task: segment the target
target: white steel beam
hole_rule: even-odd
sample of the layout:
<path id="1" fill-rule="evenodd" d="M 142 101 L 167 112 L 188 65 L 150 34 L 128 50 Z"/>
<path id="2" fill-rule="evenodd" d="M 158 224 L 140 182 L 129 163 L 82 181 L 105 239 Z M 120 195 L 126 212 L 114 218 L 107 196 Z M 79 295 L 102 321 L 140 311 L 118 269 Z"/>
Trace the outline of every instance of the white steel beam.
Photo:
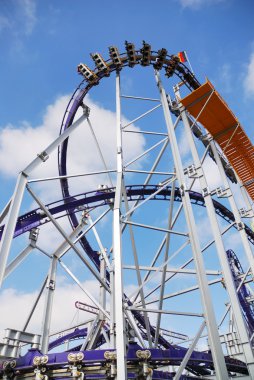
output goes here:
<path id="1" fill-rule="evenodd" d="M 52 313 L 53 299 L 56 283 L 57 258 L 53 255 L 52 260 L 50 266 L 48 278 L 47 283 L 47 290 L 45 300 L 44 312 L 42 328 L 42 336 L 41 351 L 43 354 L 47 354 L 48 352 L 49 337 L 50 333 L 50 328 Z"/>
<path id="2" fill-rule="evenodd" d="M 240 237 L 247 257 L 251 268 L 252 274 L 253 279 L 254 277 L 254 260 L 253 253 L 250 247 L 250 244 L 247 237 L 245 229 L 244 228 L 239 230 Z M 222 180 L 224 184 L 225 188 L 230 188 L 229 182 L 224 170 L 223 166 L 214 141 L 210 141 L 210 146 L 214 156 L 214 158 L 218 167 Z M 228 198 L 235 220 L 236 224 L 241 222 L 241 218 L 236 202 L 234 198 L 231 190 L 230 189 L 231 194 Z"/>
<path id="3" fill-rule="evenodd" d="M 212 353 L 217 379 L 224 380 L 228 379 L 228 375 L 224 357 L 217 328 L 217 325 L 208 284 L 205 272 L 204 262 L 203 260 L 194 217 L 190 200 L 189 193 L 185 191 L 186 187 L 183 169 L 179 149 L 174 131 L 174 127 L 168 106 L 167 97 L 159 76 L 159 72 L 155 73 L 157 83 L 159 90 L 169 137 L 178 180 L 183 193 L 182 198 L 183 207 L 189 232 L 190 242 L 191 243 L 194 260 L 197 272 L 197 276 L 206 323 L 208 331 L 209 341 Z"/>
<path id="4" fill-rule="evenodd" d="M 66 241 L 69 245 L 83 262 L 99 282 L 101 284 L 105 287 L 106 290 L 110 291 L 109 287 L 108 286 L 105 282 L 101 280 L 100 276 L 96 269 L 91 265 L 90 261 L 87 260 L 82 253 L 77 247 L 69 238 L 69 237 L 65 232 L 64 230 L 53 216 L 46 207 L 39 199 L 31 189 L 28 185 L 27 188 L 28 191 L 37 203 L 39 206 L 49 218 L 50 219 L 52 223 L 63 237 L 64 237 Z"/>
<path id="5" fill-rule="evenodd" d="M 214 238 L 218 256 L 223 273 L 225 283 L 235 319 L 235 325 L 237 329 L 238 335 L 242 344 L 247 366 L 250 374 L 254 380 L 254 358 L 252 348 L 249 341 L 247 327 L 242 313 L 239 299 L 237 293 L 226 251 L 224 246 L 220 229 L 214 207 L 212 196 L 210 191 L 204 191 L 209 188 L 206 178 L 199 156 L 186 112 L 183 106 L 179 103 L 179 107 L 182 119 L 185 129 L 185 133 L 190 147 L 194 165 L 199 171 L 199 180 L 202 191 L 203 190 L 206 209 L 210 222 Z M 235 217 L 240 221 L 240 217 L 237 213 L 237 208 L 233 200 L 233 197 L 230 197 L 231 206 L 235 212 Z M 254 269 L 253 257 L 248 242 L 247 237 L 245 236 L 248 243 L 244 245 L 244 246 L 251 258 Z M 175 90 L 176 96 L 180 102 L 180 96 L 179 89 L 176 85 Z M 243 243 L 247 242 L 243 238 Z M 245 233 L 241 235 L 244 238 Z M 217 154 L 214 150 L 213 153 Z M 222 164 L 221 169 L 222 171 Z"/>
<path id="6" fill-rule="evenodd" d="M 135 268 L 137 279 L 138 285 L 140 289 L 140 292 L 139 292 L 143 308 L 145 308 L 145 301 L 143 287 L 141 286 L 142 282 L 139 266 L 139 262 L 138 257 L 134 235 L 132 226 L 130 223 L 129 228 L 130 237 L 132 248 L 133 256 L 134 258 Z M 144 316 L 147 334 L 148 339 L 149 347 L 152 348 L 152 339 L 150 329 L 150 324 L 148 316 L 146 312 L 144 312 Z M 129 207 L 126 193 L 125 188 L 123 192 L 124 197 L 126 212 L 128 220 L 132 219 L 129 213 Z"/>
<path id="7" fill-rule="evenodd" d="M 27 184 L 28 177 L 32 171 L 42 163 L 46 161 L 49 156 L 58 146 L 60 144 L 88 117 L 88 108 L 86 108 L 86 112 L 76 121 L 50 144 L 42 153 L 38 154 L 36 158 L 19 174 L 14 192 L 11 203 L 9 207 L 6 223 L 0 245 L 0 288 L 2 285 L 3 279 L 11 245 L 20 208 L 26 184 Z"/>
<path id="8" fill-rule="evenodd" d="M 25 332 L 29 324 L 35 310 L 43 292 L 46 286 L 48 278 L 48 275 L 47 275 L 42 285 L 34 303 L 32 306 L 31 310 L 26 321 L 22 330 L 23 331 Z"/>
<path id="9" fill-rule="evenodd" d="M 58 260 L 58 261 L 62 267 L 66 272 L 74 281 L 80 288 L 89 298 L 96 306 L 105 316 L 109 321 L 110 319 L 110 317 L 108 313 L 100 304 L 92 295 L 81 283 L 77 278 L 63 262 L 59 259 Z"/>
<path id="10" fill-rule="evenodd" d="M 180 266 L 180 269 L 182 269 L 189 265 L 189 264 L 193 262 L 194 258 L 193 257 Z M 205 247 L 201 249 L 202 254 L 207 249 L 213 244 L 214 244 L 214 239 L 212 239 Z M 228 231 L 234 224 L 235 223 L 232 223 L 224 229 L 221 233 L 222 235 Z M 157 286 L 149 292 L 146 296 L 146 298 L 148 297 L 158 289 L 159 287 Z M 176 274 L 173 274 L 166 278 L 165 282 L 166 282 L 172 279 Z"/>
<path id="11" fill-rule="evenodd" d="M 144 113 L 139 116 L 128 123 L 122 127 L 123 130 L 132 124 L 149 114 L 154 111 L 160 107 L 161 107 L 161 104 L 159 104 L 157 105 L 151 109 Z"/>
<path id="12" fill-rule="evenodd" d="M 194 269 L 184 269 L 172 267 L 166 267 L 163 263 L 163 265 L 159 267 L 151 266 L 145 266 L 141 265 L 139 266 L 139 270 L 145 271 L 158 272 L 163 272 L 165 267 L 165 271 L 168 273 L 174 273 L 189 274 L 191 275 L 196 274 L 196 270 Z M 206 270 L 206 274 L 209 275 L 215 275 L 217 276 L 222 274 L 222 272 L 218 270 Z M 123 267 L 124 269 L 135 270 L 136 267 L 132 265 L 124 265 Z"/>
<path id="13" fill-rule="evenodd" d="M 205 322 L 203 322 L 200 327 L 193 341 L 185 355 L 178 369 L 174 378 L 174 380 L 180 380 L 182 373 L 186 366 L 197 343 L 205 327 Z"/>
<path id="14" fill-rule="evenodd" d="M 116 342 L 117 366 L 117 371 L 116 380 L 127 380 L 126 346 L 126 335 L 123 300 L 123 284 L 122 261 L 122 236 L 121 213 L 122 192 L 123 180 L 123 168 L 122 145 L 122 135 L 121 112 L 120 85 L 120 75 L 118 71 L 116 73 L 116 146 L 117 150 L 116 154 L 117 164 L 117 179 L 115 197 L 113 212 L 113 245 L 114 267 L 114 310 Z"/>
<path id="15" fill-rule="evenodd" d="M 6 222 L 2 237 L 0 244 L 0 288 L 1 288 L 5 273 L 6 266 L 13 237 L 20 208 L 23 197 L 24 192 L 27 181 L 27 175 L 21 172 L 18 177 L 11 204 L 10 204 L 6 220 Z"/>
<path id="16" fill-rule="evenodd" d="M 175 185 L 175 180 L 172 185 L 169 209 L 168 222 L 168 226 L 167 224 L 168 229 L 172 229 L 173 205 L 174 206 Z M 160 295 L 158 309 L 162 309 L 163 305 L 163 299 L 165 286 L 166 272 L 167 267 L 165 265 L 162 271 L 160 290 Z M 157 346 L 158 345 L 159 335 L 161 323 L 161 314 L 158 314 L 157 319 L 155 337 L 155 346 Z M 165 263 L 168 259 L 170 240 L 171 235 L 167 233 L 166 240 L 164 257 L 164 261 Z"/>
<path id="17" fill-rule="evenodd" d="M 144 280 L 142 282 L 141 287 L 139 287 L 135 290 L 135 294 L 134 292 L 130 297 L 130 300 L 133 296 L 133 302 L 135 302 L 137 298 L 138 293 L 139 295 L 140 288 L 143 287 L 155 277 L 157 273 L 158 273 L 163 270 L 164 267 L 176 256 L 189 244 L 189 240 L 188 240 L 182 244 L 164 263 L 161 266 L 156 268 L 154 272 L 150 277 L 144 278 Z M 150 294 L 146 294 L 145 298 L 146 298 L 151 294 L 152 294 L 154 290 L 148 293 Z M 156 288 L 158 289 L 160 286 L 159 284 Z M 174 276 L 175 274 L 171 275 Z"/>
<path id="18" fill-rule="evenodd" d="M 159 309 L 154 309 L 142 308 L 131 306 L 126 309 L 129 310 L 145 312 L 145 311 L 151 313 L 165 314 L 174 315 L 185 316 L 200 317 L 204 317 L 204 314 L 202 313 L 198 313 L 178 311 L 169 310 Z"/>

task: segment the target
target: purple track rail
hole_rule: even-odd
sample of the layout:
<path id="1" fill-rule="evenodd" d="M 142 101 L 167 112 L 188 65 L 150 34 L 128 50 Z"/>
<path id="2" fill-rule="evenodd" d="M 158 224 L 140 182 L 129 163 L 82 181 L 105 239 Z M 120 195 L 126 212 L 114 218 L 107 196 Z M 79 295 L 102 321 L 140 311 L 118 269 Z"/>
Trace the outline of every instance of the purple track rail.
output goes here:
<path id="1" fill-rule="evenodd" d="M 48 204 L 47 207 L 55 217 L 65 216 L 67 211 L 70 215 L 74 215 L 82 209 L 86 209 L 108 205 L 115 195 L 114 189 L 107 189 L 107 192 L 101 191 L 93 191 L 70 197 Z M 48 218 L 40 212 L 39 208 L 19 217 L 17 223 L 14 236 L 18 236 L 36 227 L 48 222 Z M 134 186 L 129 186 L 125 189 L 129 200 L 144 199 L 160 188 L 156 185 L 138 185 Z M 194 351 L 194 355 L 199 364 L 195 363 L 195 369 L 198 373 L 199 369 L 204 372 L 207 365 L 211 369 L 212 358 L 210 353 L 201 353 Z M 225 206 L 214 200 L 215 212 L 230 223 L 235 221 L 232 212 L 228 210 Z M 165 338 L 160 337 L 159 341 L 160 345 L 164 347 L 165 353 L 169 350 L 174 351 L 183 358 L 187 350 L 182 347 L 173 347 Z M 226 358 L 228 369 L 233 371 L 232 366 L 234 366 L 234 371 L 241 373 L 247 373 L 244 363 L 234 360 L 230 358 Z M 168 186 L 150 200 L 157 200 L 166 201 L 170 199 L 172 189 Z M 205 207 L 204 199 L 200 193 L 196 192 L 190 192 L 190 197 L 193 204 Z M 88 242 L 91 252 L 84 250 L 99 270 L 98 256 Z M 87 335 L 85 329 L 70 333 L 69 339 L 72 339 Z M 132 311 L 135 319 L 145 328 L 144 317 L 137 311 Z M 254 244 L 254 233 L 246 225 L 246 230 L 249 240 Z M 181 197 L 180 190 L 176 187 L 174 197 L 175 201 L 181 201 Z M 60 338 L 50 344 L 50 349 L 56 347 L 62 343 L 62 339 Z M 152 336 L 155 332 L 154 326 L 150 326 Z M 205 355 L 208 355 L 209 361 L 204 361 Z M 0 236 L 2 235 L 4 225 L 0 229 Z M 191 370 L 191 361 L 188 365 Z M 103 345 L 103 340 L 99 343 Z M 157 361 L 156 354 L 154 360 Z M 64 340 L 68 339 L 65 335 Z M 80 350 L 80 347 L 75 348 Z M 246 308 L 246 304 L 243 306 Z"/>
<path id="2" fill-rule="evenodd" d="M 114 196 L 114 189 L 110 189 L 109 193 L 99 192 L 91 192 L 72 197 L 69 192 L 68 179 L 61 179 L 61 187 L 63 196 L 62 200 L 47 205 L 52 214 L 59 217 L 63 214 L 68 216 L 73 228 L 77 228 L 78 222 L 76 215 L 82 206 L 88 208 L 92 205 L 98 207 L 107 204 Z M 151 355 L 150 362 L 163 365 L 170 364 L 179 365 L 186 353 L 186 349 L 182 347 L 172 347 L 163 337 L 159 337 L 159 342 L 163 349 L 151 349 Z M 75 91 L 67 107 L 62 124 L 60 134 L 64 132 L 72 123 L 78 109 L 83 103 L 83 99 L 94 84 L 85 85 L 84 80 Z M 47 218 L 37 209 L 36 209 L 18 218 L 14 236 L 15 237 L 43 224 L 48 222 Z M 213 369 L 213 363 L 211 354 L 194 351 L 191 356 L 186 368 L 196 375 L 204 375 L 208 373 L 207 369 Z M 195 77 L 184 64 L 180 63 L 176 66 L 175 74 L 183 81 L 190 90 L 198 88 L 201 85 Z M 42 355 L 39 351 L 33 350 L 29 350 L 27 354 L 17 360 L 15 371 L 18 371 L 21 375 L 33 368 L 32 362 L 34 357 Z M 156 190 L 156 186 L 131 186 L 127 188 L 127 195 L 132 199 L 142 199 L 151 194 Z M 49 360 L 47 364 L 47 369 L 60 368 L 64 368 L 68 362 L 67 356 L 68 352 L 49 354 Z M 105 350 L 93 350 L 84 352 L 85 358 L 82 363 L 84 366 L 89 364 L 90 366 L 94 363 L 103 363 L 107 362 L 104 356 Z M 67 161 L 68 139 L 66 139 L 58 150 L 59 176 L 67 175 Z M 245 364 L 240 361 L 226 357 L 227 370 L 238 373 L 248 374 Z M 99 263 L 98 256 L 92 248 L 87 239 L 84 236 L 80 242 L 84 250 L 94 264 L 99 270 Z M 214 203 L 216 213 L 229 222 L 234 222 L 233 214 L 224 206 L 215 200 Z M 127 362 L 138 364 L 139 360 L 136 355 L 139 346 L 130 344 L 127 354 Z M 192 203 L 205 206 L 203 197 L 198 193 L 194 192 L 190 192 L 191 199 Z M 160 371 L 154 371 L 153 379 L 172 379 L 174 375 L 165 373 Z M 154 199 L 169 199 L 172 190 L 168 188 L 160 192 Z M 135 317 L 144 328 L 144 321 L 142 315 L 138 312 L 133 312 Z M 254 235 L 247 225 L 246 230 L 249 240 L 254 244 Z M 175 196 L 175 201 L 181 201 L 179 189 L 176 189 Z M 128 58 L 123 56 L 122 61 L 124 66 L 128 65 Z M 71 333 L 73 339 L 78 337 L 79 331 Z M 181 376 L 181 380 L 193 379 L 193 377 L 185 376 Z M 111 71 L 118 69 L 111 63 L 109 66 Z M 128 378 L 135 378 L 136 374 L 128 373 Z M 103 78 L 104 74 L 97 73 L 100 81 Z M 0 226 L 0 237 L 1 238 L 4 226 Z M 80 333 L 84 337 L 86 333 L 84 328 Z M 105 376 L 96 375 L 96 378 L 106 378 Z M 93 379 L 94 375 L 88 376 L 87 379 Z M 154 333 L 152 325 L 150 333 Z M 56 346 L 61 343 L 55 341 Z M 59 376 L 57 380 L 62 380 Z"/>

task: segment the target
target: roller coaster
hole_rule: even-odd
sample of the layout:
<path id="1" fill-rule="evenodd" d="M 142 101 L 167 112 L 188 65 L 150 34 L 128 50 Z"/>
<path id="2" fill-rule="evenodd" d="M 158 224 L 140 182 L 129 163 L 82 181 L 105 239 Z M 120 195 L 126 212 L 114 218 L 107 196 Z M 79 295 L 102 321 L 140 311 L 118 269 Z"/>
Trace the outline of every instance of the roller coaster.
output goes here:
<path id="1" fill-rule="evenodd" d="M 242 126 L 210 82 L 201 85 L 191 70 L 175 55 L 169 55 L 165 47 L 155 52 L 147 42 L 137 51 L 133 43 L 125 42 L 126 52 L 121 55 L 115 45 L 109 48 L 110 59 L 105 61 L 99 53 L 90 54 L 96 66 L 94 70 L 82 63 L 78 65 L 78 73 L 84 78 L 71 98 L 64 115 L 59 136 L 20 173 L 13 196 L 1 213 L 0 224 L 1 251 L 0 256 L 0 284 L 17 269 L 34 250 L 43 251 L 38 244 L 39 229 L 46 225 L 54 227 L 62 237 L 62 243 L 47 256 L 50 262 L 48 273 L 22 330 L 8 327 L 4 340 L 0 345 L 1 364 L 0 379 L 119 379 L 225 379 L 229 378 L 254 379 L 254 359 L 253 352 L 254 314 L 252 285 L 254 268 L 253 255 L 254 234 L 249 222 L 253 217 L 252 201 L 254 193 L 254 149 Z M 88 93 L 115 72 L 116 112 L 113 148 L 115 167 L 109 169 L 103 146 L 91 121 L 93 110 L 84 102 Z M 86 315 L 94 315 L 82 324 L 61 331 L 60 336 L 50 333 L 55 290 L 57 266 L 63 268 L 67 274 L 82 290 L 91 303 L 77 301 L 75 307 Z M 87 124 L 91 130 L 100 164 L 99 170 L 87 173 L 68 174 L 69 147 L 73 133 L 82 124 Z M 155 77 L 155 88 L 159 93 L 159 98 L 122 95 L 120 83 L 121 72 L 126 67 L 138 67 L 147 67 L 150 77 Z M 98 297 L 89 291 L 62 260 L 67 253 L 74 256 L 96 282 L 100 291 Z M 39 198 L 32 186 L 43 182 L 57 181 L 60 185 L 62 196 L 61 200 L 45 203 Z M 156 106 L 129 121 L 125 122 L 121 109 L 123 100 L 149 102 L 156 102 Z M 32 179 L 31 174 L 58 148 L 58 177 Z M 145 150 L 127 162 L 122 136 L 130 134 L 134 140 L 137 133 L 146 138 Z M 27 330 L 42 295 L 46 294 L 41 333 L 28 333 Z M 92 178 L 98 184 L 96 189 L 78 193 L 73 192 L 72 179 Z M 12 241 L 29 235 L 29 245 L 10 262 L 9 256 Z M 219 172 L 221 185 L 212 189 L 204 162 L 209 159 Z M 146 130 L 136 128 L 136 124 L 162 108 L 163 120 L 148 124 Z M 234 231 L 242 245 L 239 254 L 226 247 L 226 236 Z M 38 207 L 19 216 L 25 189 Z M 189 152 L 187 165 L 178 148 L 181 130 L 188 144 Z M 162 70 L 174 81 L 173 94 L 166 93 L 160 74 Z M 179 326 L 177 318 L 183 318 L 185 325 L 183 331 L 176 332 L 168 328 L 172 322 Z M 197 228 L 201 210 L 208 220 L 200 233 Z M 237 186 L 246 205 L 239 208 L 234 192 Z M 194 285 L 186 287 L 182 276 L 196 276 Z M 201 248 L 203 234 L 208 228 L 212 239 Z M 71 235 L 62 227 L 60 221 L 69 219 L 72 230 Z M 226 308 L 219 324 L 218 319 L 226 298 Z M 181 295 L 185 301 L 175 301 L 176 310 L 172 308 L 171 300 L 181 300 Z M 176 278 L 181 285 L 172 293 Z M 206 347 L 202 350 L 198 349 L 198 342 Z M 102 240 L 106 240 L 109 248 L 105 249 Z M 202 319 L 201 325 L 190 321 Z M 129 281 L 133 286 L 132 292 L 128 289 Z M 179 93 L 182 88 L 185 93 L 183 98 Z M 175 260 L 175 268 L 168 264 Z M 24 353 L 27 344 L 32 346 Z"/>

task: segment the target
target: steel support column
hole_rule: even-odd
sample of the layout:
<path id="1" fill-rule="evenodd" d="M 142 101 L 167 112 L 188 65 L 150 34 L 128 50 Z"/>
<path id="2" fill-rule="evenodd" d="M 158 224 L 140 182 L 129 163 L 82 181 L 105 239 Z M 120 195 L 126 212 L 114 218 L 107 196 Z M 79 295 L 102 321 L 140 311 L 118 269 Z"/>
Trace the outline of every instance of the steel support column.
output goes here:
<path id="1" fill-rule="evenodd" d="M 123 309 L 123 287 L 122 264 L 122 240 L 121 207 L 122 197 L 123 175 L 122 139 L 121 113 L 120 94 L 120 76 L 118 71 L 116 74 L 116 124 L 117 170 L 117 179 L 114 205 L 113 212 L 113 245 L 114 267 L 114 306 L 115 324 L 116 342 L 117 364 L 117 374 L 116 378 L 119 380 L 127 380 L 126 355 L 126 342 L 125 319 Z"/>
<path id="2" fill-rule="evenodd" d="M 222 349 L 218 332 L 216 320 L 214 312 L 209 288 L 205 272 L 205 269 L 199 241 L 194 217 L 190 200 L 189 194 L 186 190 L 186 186 L 182 164 L 178 146 L 175 134 L 174 127 L 169 108 L 166 94 L 161 82 L 159 73 L 157 71 L 155 75 L 161 98 L 164 114 L 166 124 L 169 136 L 177 177 L 180 187 L 182 190 L 182 200 L 185 217 L 189 232 L 190 242 L 191 243 L 194 260 L 197 272 L 197 276 L 201 297 L 208 333 L 209 340 L 215 367 L 217 379 L 223 380 L 228 379 L 228 374 Z"/>
<path id="3" fill-rule="evenodd" d="M 31 162 L 19 175 L 17 181 L 15 190 L 10 205 L 5 209 L 4 214 L 6 214 L 8 208 L 8 214 L 5 227 L 2 238 L 0 246 L 0 287 L 1 287 L 3 280 L 12 240 L 15 229 L 16 223 L 18 216 L 26 184 L 27 184 L 27 177 L 30 175 L 31 171 L 38 167 L 42 163 L 46 161 L 49 156 L 58 146 L 60 144 L 87 118 L 90 110 L 86 107 L 83 115 L 76 121 L 62 134 L 55 139 L 52 143 L 33 160 Z"/>
<path id="4" fill-rule="evenodd" d="M 47 290 L 45 302 L 44 315 L 43 319 L 42 336 L 41 352 L 46 355 L 48 351 L 49 338 L 50 332 L 50 328 L 52 312 L 53 299 L 55 287 L 56 274 L 57 266 L 57 262 L 58 260 L 56 256 L 53 256 L 52 259 L 49 272 L 47 284 Z"/>
<path id="5" fill-rule="evenodd" d="M 228 198 L 235 220 L 237 224 L 241 223 L 241 218 L 237 205 L 230 189 L 230 187 L 228 179 L 226 175 L 220 158 L 214 141 L 214 140 L 210 141 L 210 146 L 212 150 L 216 163 L 220 172 L 221 177 L 223 181 L 226 190 L 228 188 L 230 192 L 230 194 Z M 254 260 L 253 253 L 244 228 L 238 230 L 242 241 L 247 258 L 248 258 L 252 273 L 252 277 L 254 277 Z M 251 207 L 250 203 L 248 203 L 247 206 Z"/>
<path id="6" fill-rule="evenodd" d="M 254 359 L 252 349 L 248 337 L 247 329 L 241 309 L 240 303 L 227 256 L 216 215 L 212 198 L 201 162 L 198 153 L 191 130 L 188 118 L 184 107 L 180 104 L 179 108 L 181 113 L 182 120 L 185 128 L 185 133 L 190 147 L 195 168 L 200 171 L 198 176 L 201 188 L 204 194 L 204 198 L 206 206 L 206 210 L 208 215 L 215 242 L 216 249 L 223 273 L 225 283 L 235 318 L 235 324 L 237 328 L 238 335 L 242 343 L 248 369 L 251 376 L 254 376 Z M 175 92 L 178 99 L 180 99 L 180 94 L 176 85 L 176 90 Z M 254 379 L 254 377 L 250 378 Z"/>
<path id="7" fill-rule="evenodd" d="M 21 172 L 18 177 L 11 204 L 10 204 L 6 222 L 0 246 L 0 288 L 1 288 L 5 273 L 6 266 L 13 237 L 18 216 L 23 196 L 27 181 L 27 175 Z"/>
<path id="8" fill-rule="evenodd" d="M 185 355 L 181 363 L 173 380 L 180 380 L 182 373 L 186 367 L 187 364 L 200 338 L 205 327 L 205 322 L 203 322 L 200 327 L 193 341 Z"/>

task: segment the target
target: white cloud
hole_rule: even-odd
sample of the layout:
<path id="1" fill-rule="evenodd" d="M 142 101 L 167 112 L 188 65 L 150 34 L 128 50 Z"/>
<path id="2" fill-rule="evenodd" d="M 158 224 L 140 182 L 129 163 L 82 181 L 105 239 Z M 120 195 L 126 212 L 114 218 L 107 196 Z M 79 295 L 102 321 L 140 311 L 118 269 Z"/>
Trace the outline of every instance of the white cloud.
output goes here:
<path id="1" fill-rule="evenodd" d="M 9 125 L 0 130 L 0 160 L 6 164 L 0 166 L 0 173 L 7 177 L 15 178 L 18 172 L 24 169 L 29 162 L 58 136 L 62 118 L 70 96 L 61 96 L 51 105 L 47 107 L 41 125 L 33 127 L 25 121 L 20 127 Z M 68 162 L 68 172 L 73 174 L 105 169 L 100 159 L 97 149 L 87 122 L 85 122 L 73 134 L 69 139 Z M 90 118 L 105 159 L 109 168 L 115 167 L 116 146 L 115 139 L 115 113 L 103 108 L 87 97 L 86 102 L 91 109 Z M 54 226 L 50 223 L 40 227 L 38 246 L 50 254 L 54 252 L 63 239 Z M 60 184 L 54 180 L 31 185 L 37 196 L 45 203 L 56 201 L 62 198 Z M 100 183 L 109 183 L 106 175 L 101 176 L 97 175 L 70 180 L 70 193 L 73 195 L 96 189 Z M 135 139 L 131 138 L 131 134 L 124 134 L 125 158 L 128 161 L 143 151 L 145 139 L 139 134 L 135 134 Z M 57 151 L 48 160 L 32 173 L 31 178 L 58 176 L 57 159 Z M 68 235 L 71 231 L 70 224 L 66 217 L 57 220 Z M 28 203 L 24 202 L 24 206 L 30 210 L 39 207 L 31 198 Z M 94 219 L 99 211 L 95 210 Z"/>
<path id="2" fill-rule="evenodd" d="M 32 34 L 37 23 L 37 17 L 36 0 L 9 0 L 5 5 L 0 11 L 0 33 L 6 30 L 11 33 L 15 40 L 15 44 L 22 47 L 22 37 L 29 36 Z"/>
<path id="3" fill-rule="evenodd" d="M 11 22 L 8 17 L 4 16 L 5 15 L 0 15 L 0 33 L 6 29 L 7 29 L 11 28 L 11 24 L 12 26 Z"/>
<path id="4" fill-rule="evenodd" d="M 202 247 L 206 245 L 208 242 L 212 240 L 213 236 L 212 229 L 211 231 L 211 226 L 207 213 L 201 212 L 203 213 L 199 213 L 199 217 L 196 218 L 197 221 L 196 225 L 198 234 L 200 241 Z"/>
<path id="5" fill-rule="evenodd" d="M 249 61 L 247 68 L 247 73 L 244 82 L 244 87 L 246 95 L 254 95 L 254 52 L 251 53 Z"/>
<path id="6" fill-rule="evenodd" d="M 23 122 L 20 126 L 14 126 L 10 124 L 2 128 L 0 132 L 0 160 L 6 164 L 1 165 L 0 172 L 7 177 L 16 177 L 19 171 L 23 170 L 28 164 L 58 136 L 62 118 L 70 96 L 65 95 L 58 98 L 53 104 L 48 106 L 45 112 L 42 124 L 38 126 L 33 126 L 27 122 Z M 104 166 L 99 154 L 97 147 L 87 122 L 84 122 L 71 136 L 69 140 L 68 161 L 68 173 L 73 174 L 96 171 L 97 170 L 104 170 Z M 115 131 L 116 117 L 115 113 L 102 107 L 88 97 L 87 96 L 86 101 L 91 110 L 90 117 L 91 122 L 102 151 L 106 162 L 109 168 L 115 167 L 116 150 Z M 142 152 L 144 148 L 145 141 L 142 135 L 136 135 L 134 140 L 131 135 L 126 133 L 123 138 L 124 150 L 124 158 L 127 162 Z M 57 162 L 57 152 L 54 152 L 46 162 L 40 165 L 32 174 L 32 178 L 47 177 L 58 175 Z M 72 189 L 76 192 L 80 191 L 84 192 L 97 188 L 101 182 L 108 180 L 99 176 L 93 177 L 90 176 L 76 181 L 72 179 Z M 44 201 L 58 200 L 60 194 L 59 190 L 60 186 L 54 182 L 48 183 L 41 183 L 38 188 L 39 194 L 43 196 Z M 126 123 L 128 122 L 125 118 L 122 122 Z M 133 125 L 132 128 L 137 129 Z"/>
<path id="7" fill-rule="evenodd" d="M 213 5 L 217 3 L 219 3 L 226 0 L 179 0 L 179 1 L 183 8 L 189 8 L 194 9 L 196 10 L 208 5 Z"/>
<path id="8" fill-rule="evenodd" d="M 232 77 L 231 72 L 231 67 L 229 64 L 225 63 L 226 64 L 223 64 L 220 70 L 221 84 L 222 87 L 224 92 L 228 93 L 231 92 L 232 89 L 231 82 Z"/>
<path id="9" fill-rule="evenodd" d="M 188 139 L 186 135 L 185 128 L 182 128 L 180 133 L 178 146 L 179 148 L 179 150 L 182 160 L 185 161 L 189 162 L 191 159 L 191 154 L 190 147 Z"/>
<path id="10" fill-rule="evenodd" d="M 81 323 L 86 319 L 91 317 L 91 314 L 81 311 L 77 313 L 77 309 L 75 307 L 75 302 L 78 301 L 84 302 L 92 305 L 92 303 L 82 290 L 75 284 L 68 281 L 64 278 L 60 276 L 59 281 L 56 285 L 52 315 L 51 333 L 62 329 L 71 327 L 75 323 Z M 32 305 L 37 296 L 37 291 L 23 292 L 17 289 L 9 288 L 2 291 L 0 295 L 0 301 L 3 306 L 1 311 L 0 332 L 0 336 L 2 337 L 5 328 L 22 329 Z M 41 334 L 42 321 L 44 304 L 44 297 L 42 297 L 28 327 L 27 331 L 33 333 Z M 82 282 L 82 286 L 92 294 L 95 299 L 98 299 L 99 293 L 99 286 L 97 286 L 97 282 L 93 280 Z M 18 319 L 17 316 L 17 309 L 18 311 Z"/>
<path id="11" fill-rule="evenodd" d="M 209 188 L 211 189 L 209 190 L 213 190 L 220 186 L 222 186 L 222 180 L 220 175 L 219 170 L 217 166 L 213 160 L 209 157 L 207 157 L 204 162 L 203 168 L 205 173 Z"/>
<path id="12" fill-rule="evenodd" d="M 37 21 L 36 12 L 36 2 L 33 0 L 20 0 L 20 4 L 22 11 L 24 15 L 25 27 L 25 33 L 26 35 L 30 35 L 33 31 Z"/>

